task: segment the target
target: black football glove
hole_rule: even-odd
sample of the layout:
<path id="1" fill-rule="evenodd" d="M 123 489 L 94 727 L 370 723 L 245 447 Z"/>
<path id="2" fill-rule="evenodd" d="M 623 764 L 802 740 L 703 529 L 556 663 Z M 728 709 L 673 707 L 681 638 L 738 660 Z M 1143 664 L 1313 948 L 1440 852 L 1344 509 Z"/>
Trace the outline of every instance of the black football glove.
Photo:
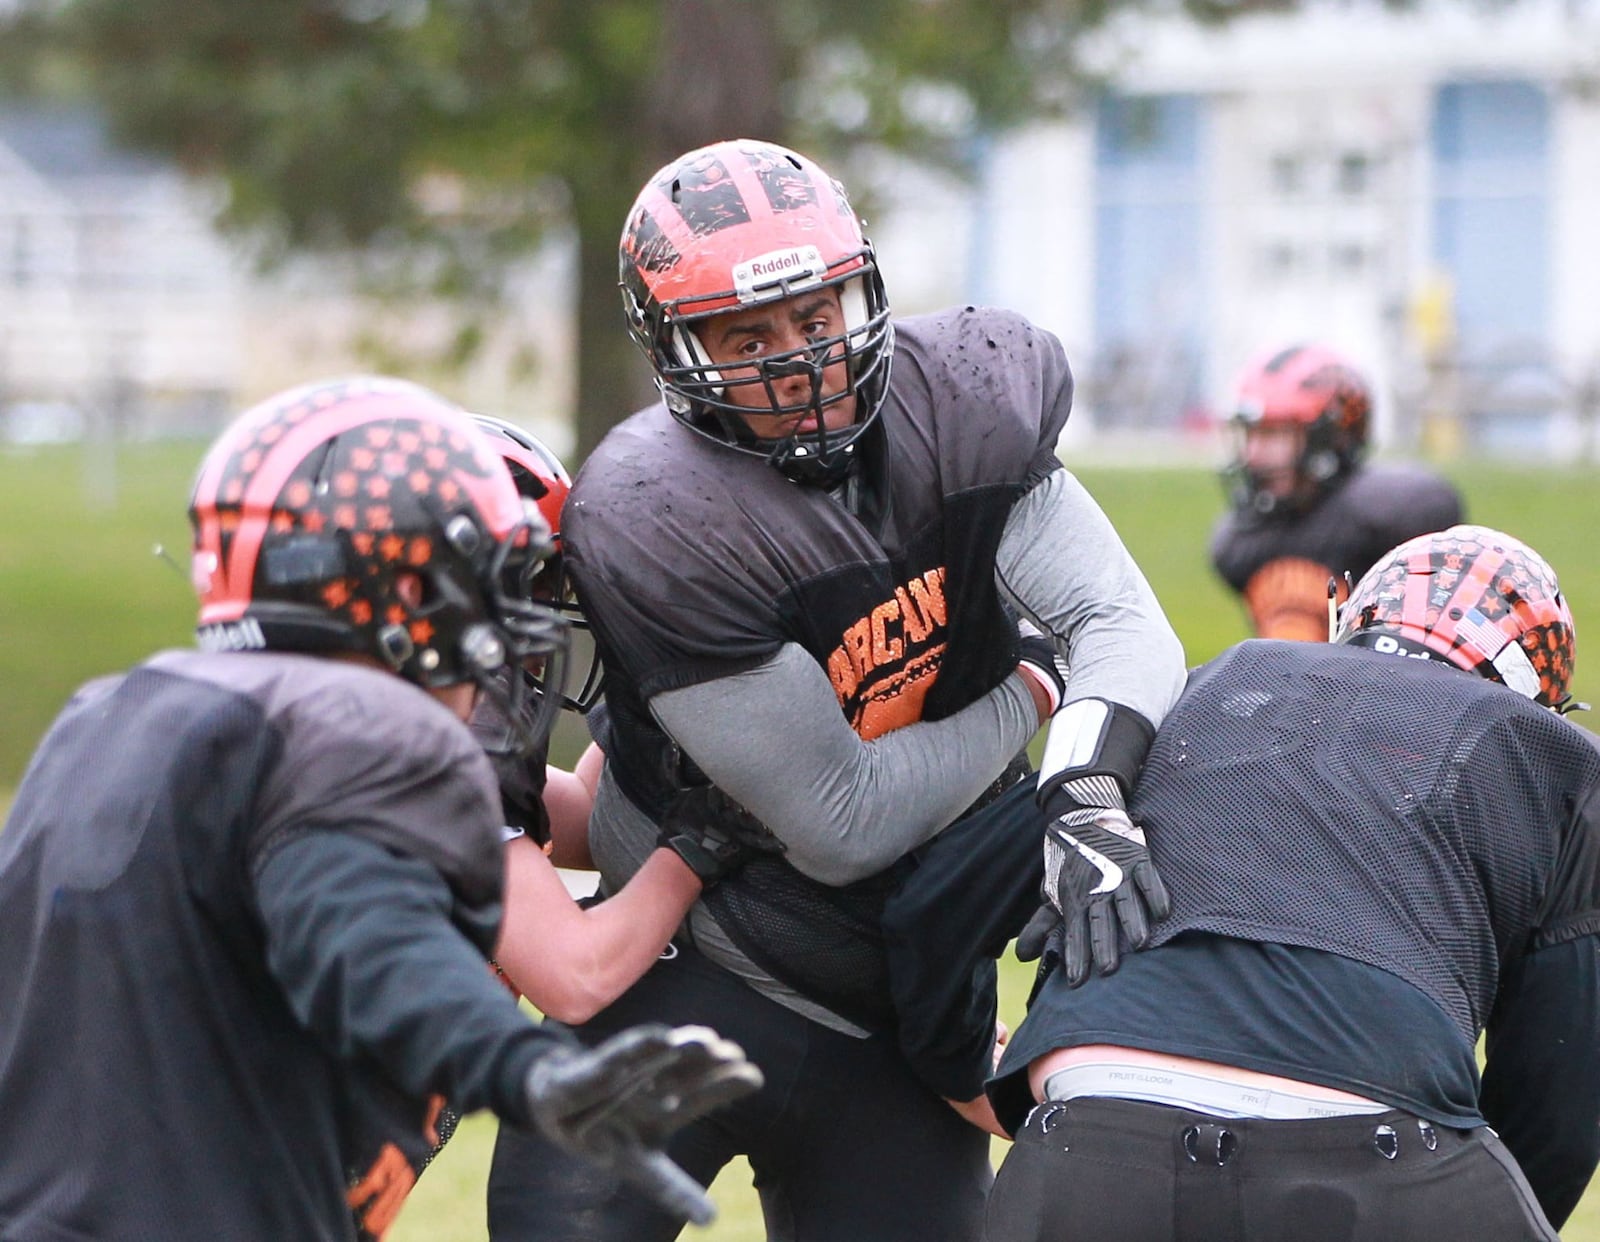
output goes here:
<path id="1" fill-rule="evenodd" d="M 526 1095 L 538 1130 L 560 1146 L 602 1165 L 647 1193 L 664 1210 L 699 1225 L 709 1224 L 716 1212 L 703 1187 L 665 1154 L 662 1148 L 672 1132 L 714 1109 L 761 1088 L 762 1074 L 737 1045 L 705 1027 L 650 1024 L 626 1029 L 592 1049 L 558 1048 L 540 1056 L 526 1078 Z"/>
<path id="2" fill-rule="evenodd" d="M 1133 824 L 1124 810 L 1107 807 L 1078 807 L 1056 817 L 1045 833 L 1043 895 L 1063 921 L 1062 964 L 1069 986 L 1078 986 L 1088 978 L 1092 967 L 1106 975 L 1116 970 L 1120 959 L 1119 933 L 1127 938 L 1129 948 L 1139 949 L 1148 941 L 1150 925 L 1170 913 L 1170 898 L 1150 856 L 1143 829 Z M 1027 948 L 1044 941 L 1042 930 L 1029 923 Z M 1047 922 L 1036 915 L 1035 923 Z"/>
<path id="3" fill-rule="evenodd" d="M 786 847 L 762 823 L 714 785 L 689 786 L 677 795 L 661 822 L 657 845 L 675 851 L 708 888 L 735 871 L 756 854 L 782 853 Z"/>

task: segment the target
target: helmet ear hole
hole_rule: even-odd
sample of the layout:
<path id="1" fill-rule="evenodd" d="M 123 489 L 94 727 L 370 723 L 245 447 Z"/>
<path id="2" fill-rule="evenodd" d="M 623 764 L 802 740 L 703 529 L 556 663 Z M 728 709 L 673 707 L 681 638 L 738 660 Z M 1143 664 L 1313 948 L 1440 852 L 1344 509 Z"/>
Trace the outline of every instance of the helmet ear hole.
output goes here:
<path id="1" fill-rule="evenodd" d="M 394 587 L 395 594 L 400 603 L 409 610 L 414 612 L 421 608 L 425 602 L 426 589 L 423 577 L 415 572 L 402 572 L 396 576 Z"/>

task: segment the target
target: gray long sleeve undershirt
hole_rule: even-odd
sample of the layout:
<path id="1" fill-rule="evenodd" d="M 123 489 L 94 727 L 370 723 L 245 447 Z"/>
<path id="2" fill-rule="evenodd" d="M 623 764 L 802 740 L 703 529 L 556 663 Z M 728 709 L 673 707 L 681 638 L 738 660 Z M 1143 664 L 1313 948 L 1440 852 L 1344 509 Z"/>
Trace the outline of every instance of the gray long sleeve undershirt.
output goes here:
<path id="1" fill-rule="evenodd" d="M 844 884 L 876 872 L 935 834 L 971 803 L 1036 732 L 1037 718 L 1026 685 L 1017 674 L 951 718 L 915 723 L 866 742 L 850 730 L 824 671 L 803 649 L 790 643 L 756 669 L 658 695 L 649 704 L 659 723 L 710 778 L 784 839 L 792 865 L 825 884 Z M 1059 636 L 1073 668 L 1067 698 L 1096 696 L 1129 705 L 1157 724 L 1176 699 L 1184 674 L 1182 651 L 1150 589 L 1098 506 L 1069 473 L 1056 470 L 1012 509 L 1000 543 L 996 572 L 1002 586 L 1042 627 Z"/>
<path id="2" fill-rule="evenodd" d="M 1096 697 L 1134 709 L 1157 727 L 1183 691 L 1187 673 L 1183 649 L 1150 586 L 1100 507 L 1070 472 L 1058 469 L 1022 498 L 1012 510 L 996 556 L 996 578 L 1002 592 L 1043 631 L 1053 634 L 1070 670 L 1065 701 Z M 1041 555 L 1041 549 L 1063 549 L 1057 556 Z"/>
<path id="3" fill-rule="evenodd" d="M 880 871 L 947 825 L 983 791 L 1038 730 L 1037 713 L 1026 685 L 1017 673 L 987 695 L 945 720 L 912 724 L 865 742 L 848 725 L 826 674 L 812 657 L 796 644 L 786 644 L 771 660 L 747 672 L 659 695 L 649 704 L 661 725 L 712 780 L 786 842 L 788 862 L 823 884 L 842 885 Z"/>

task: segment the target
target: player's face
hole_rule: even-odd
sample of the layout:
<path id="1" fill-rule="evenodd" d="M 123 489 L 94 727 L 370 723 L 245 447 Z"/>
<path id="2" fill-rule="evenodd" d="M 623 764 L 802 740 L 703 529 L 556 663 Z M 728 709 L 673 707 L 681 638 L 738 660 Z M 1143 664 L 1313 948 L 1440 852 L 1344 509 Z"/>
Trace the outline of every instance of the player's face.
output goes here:
<path id="1" fill-rule="evenodd" d="M 1243 461 L 1264 490 L 1277 497 L 1286 498 L 1293 493 L 1297 485 L 1297 466 L 1304 447 L 1304 429 L 1297 422 L 1266 420 L 1247 426 L 1244 435 Z"/>
<path id="2" fill-rule="evenodd" d="M 702 343 L 718 371 L 727 381 L 726 400 L 750 412 L 740 414 L 752 433 L 760 439 L 776 439 L 817 430 L 817 411 L 810 407 L 814 380 L 810 366 L 796 366 L 786 375 L 781 364 L 765 376 L 766 382 L 745 382 L 762 375 L 758 364 L 773 357 L 807 349 L 818 341 L 841 336 L 846 328 L 837 290 L 831 288 L 800 294 L 780 302 L 727 313 L 713 318 L 701 331 Z M 842 344 L 831 348 L 821 372 L 821 399 L 838 398 L 822 408 L 821 416 L 828 431 L 841 430 L 856 422 L 856 397 L 850 394 Z M 774 408 L 791 407 L 786 413 L 771 413 Z"/>

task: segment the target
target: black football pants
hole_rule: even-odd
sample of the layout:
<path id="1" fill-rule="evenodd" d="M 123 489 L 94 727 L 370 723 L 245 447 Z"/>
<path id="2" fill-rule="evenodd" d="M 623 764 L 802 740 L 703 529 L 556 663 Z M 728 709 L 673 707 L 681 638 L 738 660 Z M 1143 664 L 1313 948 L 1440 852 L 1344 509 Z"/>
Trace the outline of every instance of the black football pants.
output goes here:
<path id="1" fill-rule="evenodd" d="M 985 1242 L 1439 1242 L 1558 1242 L 1522 1174 L 1500 1140 L 1486 1127 L 1460 1131 L 1432 1125 L 1401 1111 L 1315 1120 L 1234 1120 L 1139 1101 L 1089 1098 L 1037 1105 L 1008 1153 L 989 1199 Z"/>
<path id="2" fill-rule="evenodd" d="M 891 1037 L 853 1038 L 819 1025 L 762 996 L 692 951 L 680 949 L 657 964 L 633 990 L 574 1033 L 590 1045 L 635 1022 L 705 1023 L 740 1045 L 766 1076 L 763 1089 L 681 1129 L 669 1142 L 668 1154 L 705 1185 L 738 1153 L 748 1157 L 772 1242 L 958 1242 L 979 1236 L 984 1196 L 992 1180 L 988 1136 L 970 1125 L 911 1076 Z M 537 1136 L 502 1123 L 487 1189 L 489 1230 L 494 1242 L 664 1242 L 677 1236 L 681 1226 L 607 1171 L 565 1153 Z"/>

